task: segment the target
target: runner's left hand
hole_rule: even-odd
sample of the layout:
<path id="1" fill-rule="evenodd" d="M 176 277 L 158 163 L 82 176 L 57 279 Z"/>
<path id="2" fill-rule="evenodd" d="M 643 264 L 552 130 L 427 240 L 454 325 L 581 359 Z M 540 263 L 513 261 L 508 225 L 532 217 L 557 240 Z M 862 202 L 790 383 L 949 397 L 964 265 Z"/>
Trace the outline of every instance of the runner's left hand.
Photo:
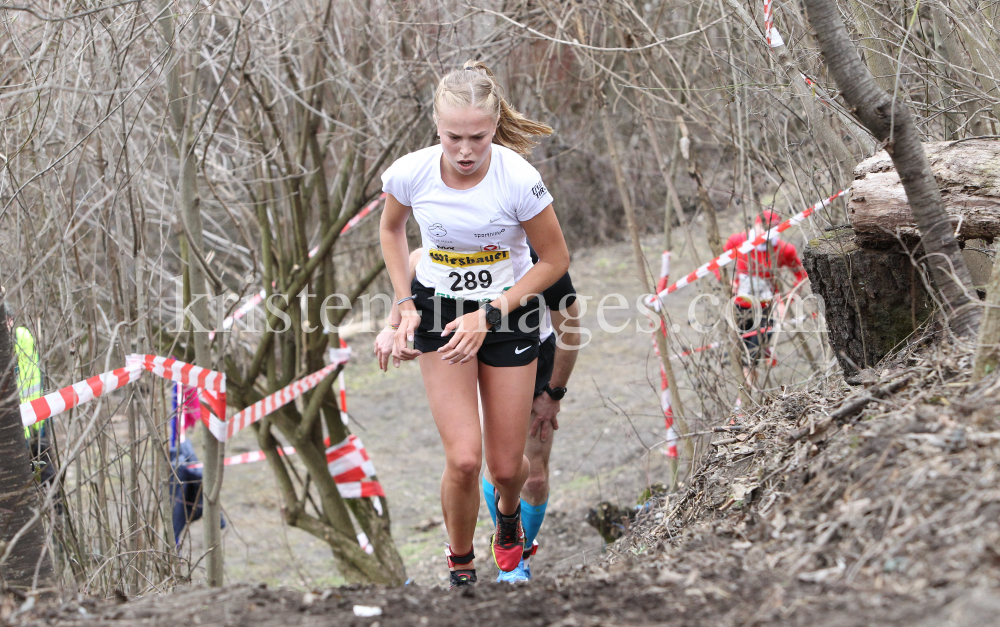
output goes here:
<path id="1" fill-rule="evenodd" d="M 457 318 L 445 326 L 441 337 L 445 337 L 452 333 L 451 340 L 444 346 L 437 350 L 442 354 L 442 359 L 454 363 L 464 364 L 474 358 L 485 339 L 488 330 L 484 310 L 480 309 L 476 311 Z"/>

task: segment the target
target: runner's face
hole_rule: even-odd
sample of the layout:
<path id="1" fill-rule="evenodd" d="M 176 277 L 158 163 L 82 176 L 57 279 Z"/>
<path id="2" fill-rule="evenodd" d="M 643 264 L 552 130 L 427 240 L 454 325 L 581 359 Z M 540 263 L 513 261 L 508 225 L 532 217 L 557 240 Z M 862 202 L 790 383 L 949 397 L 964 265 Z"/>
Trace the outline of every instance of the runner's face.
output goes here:
<path id="1" fill-rule="evenodd" d="M 443 107 L 437 113 L 437 127 L 446 161 L 459 173 L 466 176 L 474 174 L 483 164 L 488 162 L 490 154 L 490 145 L 497 126 L 497 121 L 487 112 L 481 109 L 469 106 L 470 107 Z"/>

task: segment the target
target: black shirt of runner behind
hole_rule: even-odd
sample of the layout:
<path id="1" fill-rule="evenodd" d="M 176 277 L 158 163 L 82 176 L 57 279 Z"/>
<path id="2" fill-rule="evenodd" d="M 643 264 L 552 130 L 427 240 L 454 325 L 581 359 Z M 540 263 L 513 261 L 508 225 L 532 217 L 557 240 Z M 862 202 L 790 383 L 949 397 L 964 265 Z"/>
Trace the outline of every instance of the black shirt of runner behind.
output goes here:
<path id="1" fill-rule="evenodd" d="M 567 272 L 553 284 L 541 293 L 544 303 L 548 308 L 561 311 L 569 307 L 576 301 L 577 297 L 569 272 Z M 536 253 L 529 243 L 529 250 L 531 258 L 533 264 L 538 262 L 538 257 Z"/>

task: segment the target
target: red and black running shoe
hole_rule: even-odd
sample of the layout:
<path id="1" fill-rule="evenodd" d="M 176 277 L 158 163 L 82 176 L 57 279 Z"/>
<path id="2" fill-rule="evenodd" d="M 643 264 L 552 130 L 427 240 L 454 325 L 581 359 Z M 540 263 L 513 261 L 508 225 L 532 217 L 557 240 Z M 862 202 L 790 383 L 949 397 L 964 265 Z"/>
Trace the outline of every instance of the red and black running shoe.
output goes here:
<path id="1" fill-rule="evenodd" d="M 495 534 L 490 538 L 491 550 L 497 567 L 504 572 L 509 572 L 518 567 L 523 555 L 525 538 L 521 520 L 521 509 L 519 501 L 516 512 L 512 516 L 503 515 L 499 508 L 500 492 L 496 491 L 496 506 L 497 517 Z"/>

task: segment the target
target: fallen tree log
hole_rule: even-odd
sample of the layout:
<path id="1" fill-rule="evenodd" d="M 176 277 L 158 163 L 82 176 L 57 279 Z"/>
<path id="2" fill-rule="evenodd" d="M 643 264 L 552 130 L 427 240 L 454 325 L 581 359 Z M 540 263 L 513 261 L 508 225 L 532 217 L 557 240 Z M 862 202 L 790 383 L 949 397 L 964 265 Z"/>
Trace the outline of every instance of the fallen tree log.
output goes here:
<path id="1" fill-rule="evenodd" d="M 971 139 L 948 142 L 925 143 L 924 147 L 941 191 L 943 201 L 959 240 L 980 239 L 990 242 L 1000 236 L 1000 139 Z M 858 245 L 864 248 L 885 248 L 897 246 L 900 238 L 910 247 L 920 239 L 902 184 L 887 153 L 882 150 L 872 157 L 861 162 L 855 169 L 855 178 L 848 202 L 848 212 Z"/>

